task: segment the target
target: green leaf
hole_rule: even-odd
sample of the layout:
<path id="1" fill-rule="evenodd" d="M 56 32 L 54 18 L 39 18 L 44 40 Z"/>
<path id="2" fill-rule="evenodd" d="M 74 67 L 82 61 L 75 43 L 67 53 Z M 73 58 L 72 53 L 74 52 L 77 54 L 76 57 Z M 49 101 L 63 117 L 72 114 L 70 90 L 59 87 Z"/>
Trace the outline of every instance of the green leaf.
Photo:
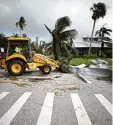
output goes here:
<path id="1" fill-rule="evenodd" d="M 59 40 L 68 40 L 73 38 L 74 40 L 75 36 L 76 38 L 77 32 L 74 28 L 73 30 L 68 30 L 61 33 L 59 37 Z"/>
<path id="2" fill-rule="evenodd" d="M 55 29 L 59 32 L 63 31 L 65 28 L 70 26 L 71 25 L 71 21 L 69 17 L 67 16 L 63 17 L 62 17 L 58 19 L 55 25 Z"/>
<path id="3" fill-rule="evenodd" d="M 51 30 L 44 24 L 44 25 L 50 34 L 52 34 Z"/>

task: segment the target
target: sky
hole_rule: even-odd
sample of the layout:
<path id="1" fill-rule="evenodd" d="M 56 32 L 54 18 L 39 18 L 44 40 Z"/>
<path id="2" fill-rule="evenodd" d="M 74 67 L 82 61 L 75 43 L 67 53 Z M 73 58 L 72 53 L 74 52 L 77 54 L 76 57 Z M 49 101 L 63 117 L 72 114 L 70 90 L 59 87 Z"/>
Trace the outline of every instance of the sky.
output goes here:
<path id="1" fill-rule="evenodd" d="M 3 33 L 7 36 L 9 36 L 13 34 L 14 33 L 18 33 L 19 35 L 19 30 L 15 25 L 16 22 L 18 22 L 20 17 L 23 16 L 25 18 L 27 25 L 24 30 L 23 33 L 25 33 L 34 40 L 37 36 L 39 39 L 40 40 L 44 40 L 47 42 L 52 40 L 51 36 L 44 26 L 45 23 L 52 31 L 54 29 L 55 23 L 56 22 L 58 18 L 65 16 L 69 16 L 72 22 L 72 26 L 67 29 L 75 29 L 78 31 L 78 35 L 82 37 L 83 36 L 91 36 L 91 33 L 93 25 L 93 21 L 91 17 L 92 16 L 92 12 L 90 11 L 90 7 L 92 7 L 93 3 L 103 2 L 106 4 L 107 8 L 107 13 L 105 17 L 98 20 L 96 24 L 95 31 L 101 28 L 103 24 L 107 23 L 106 28 L 108 28 L 112 29 L 112 0 L 0 0 L 0 33 Z"/>

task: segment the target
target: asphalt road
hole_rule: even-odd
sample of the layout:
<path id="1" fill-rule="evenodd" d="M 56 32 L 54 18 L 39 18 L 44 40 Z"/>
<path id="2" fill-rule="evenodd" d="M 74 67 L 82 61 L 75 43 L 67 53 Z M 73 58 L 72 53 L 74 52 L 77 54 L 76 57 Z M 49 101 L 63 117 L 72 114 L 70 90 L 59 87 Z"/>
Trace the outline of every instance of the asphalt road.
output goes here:
<path id="1" fill-rule="evenodd" d="M 23 76 L 24 79 L 26 83 L 25 87 L 21 87 L 11 83 L 3 83 L 2 80 L 4 78 L 0 78 L 0 125 L 112 125 L 111 103 L 112 101 L 112 86 L 111 82 L 99 81 L 94 78 L 96 77 L 90 76 L 85 76 L 93 83 L 87 84 L 85 83 L 76 76 L 76 74 L 68 74 L 52 73 L 48 76 L 54 77 L 54 79 L 52 80 L 38 81 L 40 80 L 31 81 L 27 81 L 28 77 L 33 76 L 40 75 L 34 71 L 34 75 L 33 73 L 29 73 Z"/>

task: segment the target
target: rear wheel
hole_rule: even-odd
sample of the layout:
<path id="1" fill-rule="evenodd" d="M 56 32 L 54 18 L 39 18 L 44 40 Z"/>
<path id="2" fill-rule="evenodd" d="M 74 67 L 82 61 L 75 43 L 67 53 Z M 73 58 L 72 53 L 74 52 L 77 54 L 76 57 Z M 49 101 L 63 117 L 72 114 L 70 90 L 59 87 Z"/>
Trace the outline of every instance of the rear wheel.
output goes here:
<path id="1" fill-rule="evenodd" d="M 47 64 L 45 65 L 40 67 L 39 69 L 45 74 L 49 74 L 51 71 L 51 66 Z"/>
<path id="2" fill-rule="evenodd" d="M 7 66 L 7 69 L 9 73 L 10 74 L 14 76 L 18 76 L 23 74 L 25 71 L 25 66 L 24 62 L 23 62 L 19 60 L 13 60 L 9 62 Z"/>

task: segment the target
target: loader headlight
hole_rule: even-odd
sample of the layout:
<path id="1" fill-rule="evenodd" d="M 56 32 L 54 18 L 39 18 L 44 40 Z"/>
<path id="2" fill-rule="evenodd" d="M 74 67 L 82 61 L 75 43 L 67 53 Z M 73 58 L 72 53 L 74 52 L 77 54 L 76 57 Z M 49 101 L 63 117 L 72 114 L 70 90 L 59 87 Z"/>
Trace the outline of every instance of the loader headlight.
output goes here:
<path id="1" fill-rule="evenodd" d="M 2 54 L 3 52 L 4 54 L 4 48 L 0 48 Z"/>

